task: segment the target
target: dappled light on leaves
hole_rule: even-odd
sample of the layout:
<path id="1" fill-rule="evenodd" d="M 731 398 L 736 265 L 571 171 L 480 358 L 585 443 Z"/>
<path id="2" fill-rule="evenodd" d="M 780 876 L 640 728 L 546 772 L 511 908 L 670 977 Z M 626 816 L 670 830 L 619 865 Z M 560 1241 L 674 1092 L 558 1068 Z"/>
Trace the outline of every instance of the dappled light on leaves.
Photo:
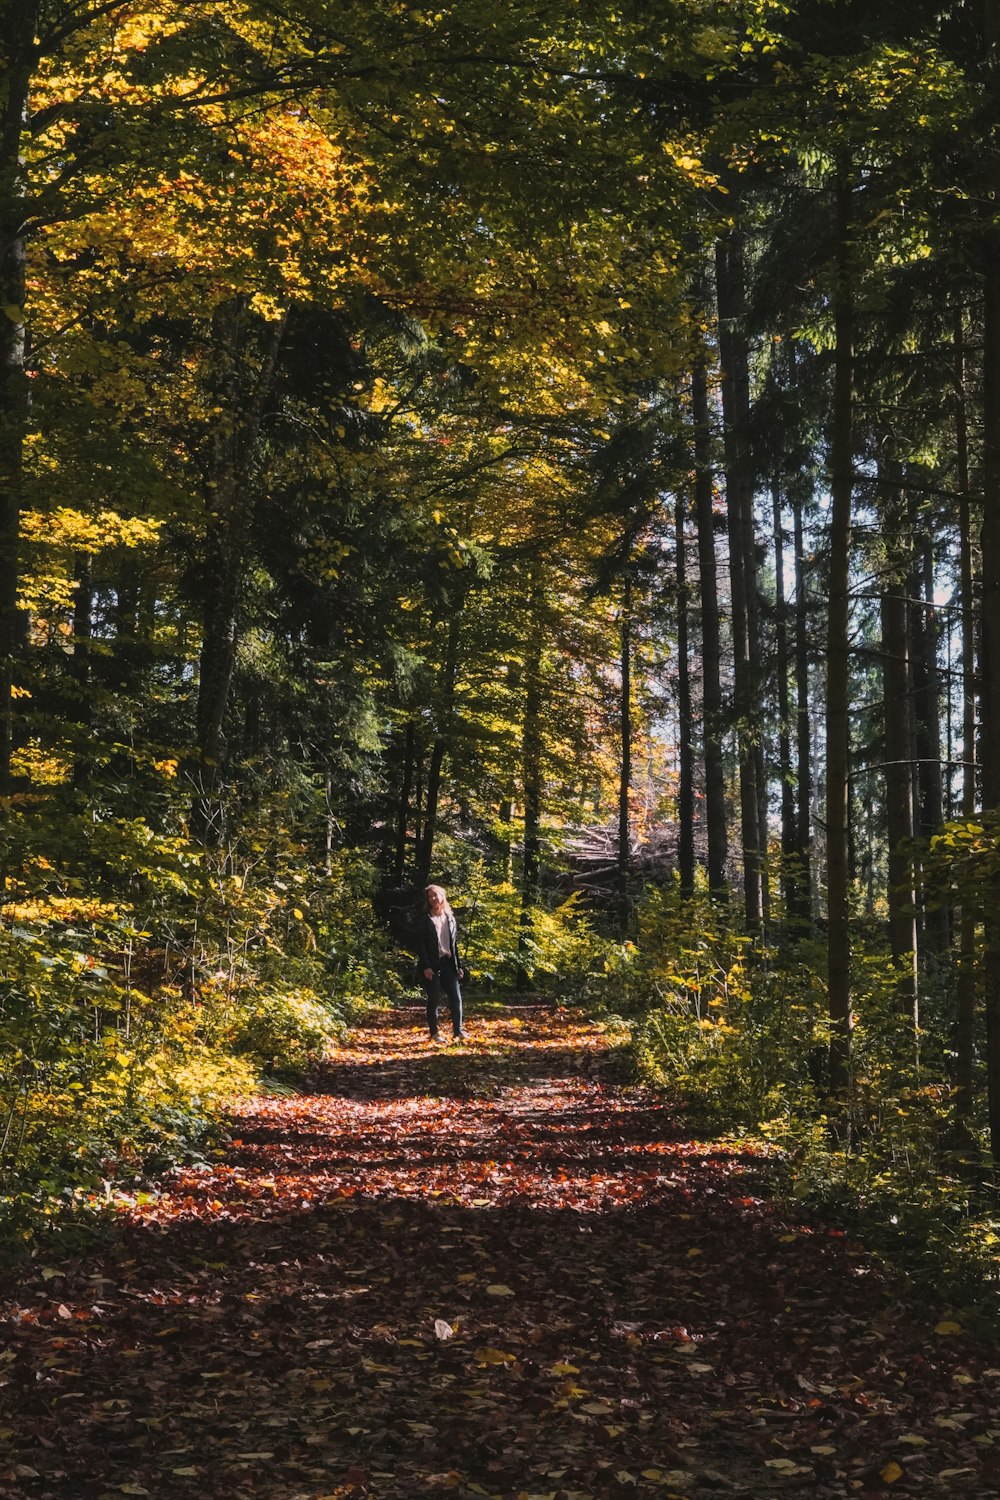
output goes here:
<path id="1" fill-rule="evenodd" d="M 331 1069 L 317 1078 L 314 1095 L 250 1100 L 234 1125 L 236 1135 L 226 1163 L 212 1170 L 184 1173 L 165 1191 L 134 1206 L 133 1213 L 165 1225 L 183 1215 L 273 1215 L 362 1198 L 415 1198 L 476 1208 L 541 1206 L 585 1212 L 639 1205 L 669 1188 L 684 1197 L 684 1161 L 692 1153 L 724 1174 L 739 1163 L 739 1151 L 713 1152 L 695 1142 L 656 1138 L 671 1129 L 668 1107 L 649 1093 L 626 1099 L 601 1077 L 573 1076 L 594 1069 L 601 1032 L 568 1016 L 530 1011 L 477 1025 L 466 1048 L 427 1055 L 425 1029 L 421 1024 L 359 1031 Z"/>
<path id="2" fill-rule="evenodd" d="M 622 1083 L 611 1035 L 565 1010 L 528 1004 L 473 1017 L 466 1047 L 428 1045 L 417 1010 L 399 1011 L 360 1032 L 313 1081 L 314 1093 L 248 1100 L 217 1163 L 170 1174 L 155 1192 L 119 1198 L 114 1237 L 104 1256 L 36 1267 L 3 1311 L 0 1485 L 16 1496 L 204 1495 L 318 1500 L 319 1496 L 651 1496 L 922 1493 L 996 1493 L 993 1408 L 1000 1375 L 945 1308 L 913 1304 L 851 1237 L 823 1225 L 784 1221 L 766 1198 L 767 1161 L 740 1142 L 702 1143 L 685 1134 L 662 1095 Z"/>

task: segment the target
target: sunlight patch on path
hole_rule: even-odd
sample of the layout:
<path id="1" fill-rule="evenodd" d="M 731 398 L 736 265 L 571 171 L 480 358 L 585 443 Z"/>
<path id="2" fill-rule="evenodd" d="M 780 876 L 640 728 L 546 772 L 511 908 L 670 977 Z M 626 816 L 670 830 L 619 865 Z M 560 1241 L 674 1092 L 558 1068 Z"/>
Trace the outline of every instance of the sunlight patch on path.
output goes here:
<path id="1" fill-rule="evenodd" d="M 637 1205 L 688 1191 L 677 1171 L 690 1172 L 692 1158 L 710 1158 L 717 1172 L 741 1157 L 740 1150 L 707 1152 L 696 1143 L 655 1138 L 657 1126 L 669 1133 L 669 1111 L 653 1094 L 576 1076 L 549 1076 L 552 1061 L 563 1075 L 609 1053 L 608 1037 L 600 1026 L 540 1007 L 473 1022 L 467 1048 L 427 1048 L 425 1028 L 397 1012 L 358 1032 L 324 1072 L 315 1095 L 247 1100 L 234 1122 L 234 1140 L 226 1162 L 215 1168 L 184 1172 L 159 1196 L 134 1205 L 136 1218 L 165 1223 L 184 1217 L 266 1217 L 359 1199 L 422 1198 L 442 1206 L 547 1206 L 597 1213 L 613 1205 Z"/>

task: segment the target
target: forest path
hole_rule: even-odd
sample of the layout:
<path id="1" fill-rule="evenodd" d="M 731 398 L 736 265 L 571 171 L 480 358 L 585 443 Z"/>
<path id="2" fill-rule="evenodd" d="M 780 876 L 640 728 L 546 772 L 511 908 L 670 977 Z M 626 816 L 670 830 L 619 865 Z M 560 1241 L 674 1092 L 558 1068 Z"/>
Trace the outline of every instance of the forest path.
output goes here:
<path id="1" fill-rule="evenodd" d="M 601 1029 L 566 1012 L 525 1004 L 473 1015 L 468 1046 L 437 1049 L 427 1044 L 418 1010 L 390 1012 L 355 1037 L 311 1094 L 249 1103 L 218 1166 L 168 1177 L 158 1193 L 124 1211 L 108 1252 L 68 1266 L 38 1265 L 0 1309 L 0 1495 L 7 1497 L 214 1497 L 238 1500 L 448 1496 L 575 1500 L 593 1496 L 1000 1495 L 1000 1415 L 993 1415 L 1000 1375 L 986 1353 L 887 1277 L 861 1247 L 832 1231 L 783 1219 L 760 1194 L 760 1161 L 683 1135 L 660 1096 L 616 1082 L 613 1054 Z"/>

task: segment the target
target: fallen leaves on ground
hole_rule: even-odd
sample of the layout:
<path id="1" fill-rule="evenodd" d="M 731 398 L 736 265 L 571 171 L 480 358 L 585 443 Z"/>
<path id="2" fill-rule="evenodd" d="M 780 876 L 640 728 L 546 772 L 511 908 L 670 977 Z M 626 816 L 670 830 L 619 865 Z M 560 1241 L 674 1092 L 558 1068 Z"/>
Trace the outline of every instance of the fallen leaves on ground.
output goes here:
<path id="1" fill-rule="evenodd" d="M 233 1127 L 233 1146 L 214 1167 L 174 1174 L 154 1193 L 123 1201 L 113 1246 L 99 1259 L 38 1266 L 0 1309 L 0 1496 L 44 1499 L 130 1495 L 256 1500 L 442 1496 L 542 1500 L 618 1497 L 959 1495 L 1000 1496 L 1000 1370 L 946 1309 L 908 1292 L 848 1237 L 818 1225 L 786 1222 L 760 1193 L 763 1163 L 743 1149 L 689 1139 L 660 1095 L 619 1084 L 605 1034 L 566 1012 L 525 1005 L 473 1022 L 468 1047 L 429 1049 L 416 1011 L 396 1011 L 357 1035 L 308 1095 L 250 1100 Z"/>

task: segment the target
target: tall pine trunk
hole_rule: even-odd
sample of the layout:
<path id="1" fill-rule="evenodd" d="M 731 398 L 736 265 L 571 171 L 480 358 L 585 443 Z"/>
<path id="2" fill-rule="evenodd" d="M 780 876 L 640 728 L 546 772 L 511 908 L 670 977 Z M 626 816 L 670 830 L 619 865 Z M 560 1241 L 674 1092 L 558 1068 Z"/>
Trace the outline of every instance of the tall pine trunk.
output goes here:
<path id="1" fill-rule="evenodd" d="M 735 232 L 716 243 L 716 276 L 723 417 L 734 671 L 734 703 L 739 751 L 741 832 L 745 919 L 749 932 L 760 933 L 764 920 L 763 877 L 758 780 L 759 719 L 755 672 L 751 657 L 751 642 L 758 639 L 754 628 L 757 612 L 752 600 L 756 592 L 756 576 L 748 434 L 749 416 L 749 380 L 744 321 L 743 253 L 739 237 Z"/>
<path id="2" fill-rule="evenodd" d="M 714 895 L 726 894 L 727 828 L 722 743 L 723 715 L 721 680 L 721 646 L 714 516 L 714 474 L 708 398 L 706 354 L 703 341 L 695 351 L 691 374 L 695 513 L 698 543 L 702 651 L 703 750 L 705 774 L 705 803 L 707 842 L 707 870 L 709 890 Z"/>
<path id="3" fill-rule="evenodd" d="M 417 868 L 421 884 L 426 885 L 430 880 L 434 856 L 443 768 L 454 735 L 455 719 L 455 694 L 457 681 L 462 614 L 460 604 L 451 609 L 448 621 L 441 691 L 437 704 L 435 732 L 427 769 L 422 833 L 418 851 Z"/>
<path id="4" fill-rule="evenodd" d="M 775 583 L 776 677 L 778 717 L 778 770 L 780 789 L 781 842 L 781 885 L 786 926 L 794 914 L 796 894 L 797 831 L 794 782 L 791 754 L 788 618 L 784 571 L 785 567 L 784 530 L 780 484 L 776 478 L 772 485 L 772 511 Z"/>
<path id="5" fill-rule="evenodd" d="M 915 735 L 916 831 L 926 841 L 939 830 L 944 820 L 944 796 L 941 754 L 941 686 L 938 653 L 939 624 L 934 601 L 934 574 L 933 551 L 917 522 L 912 530 L 921 540 L 915 551 L 912 590 L 914 622 L 914 695 L 913 702 Z M 949 941 L 947 909 L 940 905 L 931 909 L 922 901 L 920 927 L 924 952 L 942 952 Z M 924 885 L 922 875 L 918 872 L 918 889 L 922 896 Z"/>
<path id="6" fill-rule="evenodd" d="M 910 632 L 910 665 L 912 692 L 912 757 L 914 832 L 926 841 L 938 830 L 944 818 L 941 753 L 940 676 L 937 659 L 938 629 L 934 602 L 933 561 L 916 498 L 910 493 L 907 510 L 908 530 L 913 540 L 910 547 L 910 572 L 908 581 Z M 923 906 L 919 924 L 922 949 L 940 953 L 947 940 L 947 918 L 943 909 L 929 911 Z M 923 882 L 918 872 L 917 891 L 922 894 Z"/>
<path id="7" fill-rule="evenodd" d="M 793 496 L 793 538 L 795 585 L 795 635 L 796 755 L 796 884 L 793 911 L 797 927 L 804 933 L 812 927 L 812 823 L 813 771 L 811 740 L 809 665 L 809 619 L 801 496 Z"/>
<path id="8" fill-rule="evenodd" d="M 4 40 L 4 73 L 2 112 L 0 116 L 0 705 L 0 797 L 11 792 L 11 758 L 15 743 L 16 700 L 13 691 L 24 646 L 24 629 L 18 606 L 20 575 L 20 524 L 23 495 L 23 467 L 29 408 L 26 362 L 26 221 L 29 217 L 28 190 L 22 156 L 40 10 L 38 0 L 8 0 L 0 8 Z"/>
<path id="9" fill-rule="evenodd" d="M 990 814 L 1000 809 L 1000 222 L 1000 159 L 992 152 L 988 155 L 990 178 L 989 219 L 983 231 L 984 334 L 983 367 L 983 515 L 981 537 L 982 592 L 981 621 L 983 804 Z M 986 938 L 984 993 L 987 1046 L 988 1117 L 993 1161 L 1000 1167 L 1000 916 L 991 910 L 985 926 Z M 984 0 L 983 14 L 988 73 L 988 90 L 994 117 L 1000 104 L 1000 0 Z"/>
<path id="10" fill-rule="evenodd" d="M 850 782 L 850 578 L 853 479 L 854 319 L 851 268 L 851 189 L 842 175 L 836 185 L 837 266 L 834 299 L 834 396 L 832 413 L 829 548 L 829 598 L 827 618 L 826 771 L 827 917 L 828 934 L 827 969 L 829 1015 L 831 1024 L 830 1079 L 833 1093 L 843 1093 L 847 1084 L 851 1035 L 849 832 Z"/>
<path id="11" fill-rule="evenodd" d="M 687 551 L 686 524 L 687 498 L 680 487 L 675 502 L 676 646 L 678 707 L 678 800 L 677 804 L 678 846 L 677 860 L 681 896 L 687 898 L 693 897 L 695 882 L 694 809 L 693 716 L 689 652 L 689 586 L 687 572 Z"/>
<path id="12" fill-rule="evenodd" d="M 629 929 L 631 912 L 630 905 L 631 850 L 630 827 L 630 810 L 632 775 L 632 742 L 633 736 L 632 713 L 632 583 L 630 567 L 626 559 L 622 584 L 622 603 L 620 623 L 620 759 L 618 805 L 618 851 L 617 870 L 620 932 L 624 935 Z"/>
<path id="13" fill-rule="evenodd" d="M 891 497 L 882 524 L 887 538 L 886 573 L 881 596 L 882 660 L 887 841 L 888 845 L 887 895 L 890 950 L 899 975 L 898 988 L 899 1004 L 916 1026 L 918 1018 L 916 895 L 913 886 L 911 857 L 906 848 L 914 833 L 913 779 L 911 774 L 910 717 L 910 652 L 909 607 L 905 589 L 910 570 L 910 544 L 898 541 L 899 528 L 903 521 L 899 490 L 900 478 L 898 463 L 880 467 L 887 480 L 885 492 Z"/>
<path id="14" fill-rule="evenodd" d="M 284 332 L 284 318 L 261 326 L 244 299 L 232 299 L 218 308 L 212 320 L 217 404 L 221 410 L 213 428 L 208 455 L 206 556 L 209 585 L 206 591 L 202 646 L 200 655 L 197 720 L 200 780 L 192 820 L 200 836 L 219 836 L 217 801 L 224 750 L 224 727 L 236 659 L 240 612 L 249 537 L 253 518 L 254 466 L 260 427 Z M 260 333 L 260 348 L 255 348 L 254 332 Z"/>
<path id="15" fill-rule="evenodd" d="M 962 739 L 961 817 L 970 821 L 976 812 L 976 721 L 975 610 L 966 379 L 964 309 L 955 310 L 953 329 L 954 357 L 956 462 L 959 494 L 959 596 L 961 632 Z M 957 1123 L 967 1127 L 972 1113 L 976 995 L 975 951 L 976 919 L 971 903 L 964 902 L 957 913 L 958 947 L 958 968 L 956 1018 L 955 1110 Z"/>
<path id="16" fill-rule="evenodd" d="M 397 807 L 396 832 L 393 872 L 394 879 L 397 885 L 402 884 L 405 873 L 409 826 L 410 804 L 415 771 L 416 729 L 412 716 L 407 721 L 402 750 L 402 763 Z"/>
<path id="17" fill-rule="evenodd" d="M 541 570 L 536 558 L 532 565 L 529 586 L 529 620 L 530 636 L 524 664 L 524 704 L 522 726 L 521 763 L 524 810 L 524 844 L 522 870 L 520 923 L 518 949 L 518 983 L 520 988 L 529 989 L 533 981 L 534 913 L 539 900 L 541 871 L 542 757 L 542 667 L 543 663 L 542 626 L 543 599 Z"/>

